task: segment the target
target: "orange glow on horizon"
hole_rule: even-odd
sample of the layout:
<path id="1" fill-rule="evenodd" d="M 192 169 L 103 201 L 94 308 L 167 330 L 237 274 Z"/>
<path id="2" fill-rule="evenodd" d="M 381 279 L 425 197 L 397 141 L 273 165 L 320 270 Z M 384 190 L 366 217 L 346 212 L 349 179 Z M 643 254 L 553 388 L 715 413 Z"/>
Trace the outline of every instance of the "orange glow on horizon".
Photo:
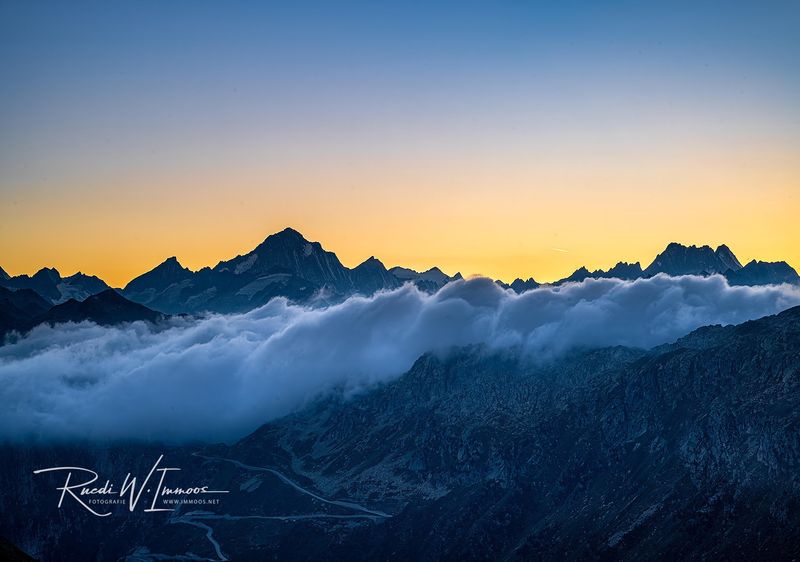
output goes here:
<path id="1" fill-rule="evenodd" d="M 215 172 L 211 169 L 165 177 L 137 176 L 96 185 L 72 186 L 60 193 L 32 188 L 0 209 L 0 264 L 9 274 L 32 273 L 44 266 L 56 267 L 65 276 L 80 270 L 100 277 L 118 287 L 173 255 L 193 271 L 249 251 L 270 234 L 290 225 L 335 254 L 350 268 L 374 254 L 388 267 L 399 265 L 420 270 L 438 266 L 448 273 L 481 274 L 509 281 L 517 277 L 553 282 L 582 266 L 607 269 L 620 260 L 647 264 L 671 241 L 692 244 L 728 244 L 743 263 L 754 258 L 800 265 L 800 201 L 800 170 L 790 155 L 774 150 L 748 154 L 744 161 L 705 152 L 679 163 L 639 160 L 639 166 L 623 166 L 616 161 L 600 161 L 571 170 L 564 161 L 534 166 L 514 162 L 488 163 L 480 161 L 435 167 L 388 166 L 343 171 L 336 163 L 323 164 L 313 171 L 284 170 L 279 174 L 243 166 L 235 173 Z"/>
<path id="2" fill-rule="evenodd" d="M 647 264 L 669 243 L 728 245 L 740 259 L 783 260 L 800 269 L 800 83 L 796 5 L 753 3 L 734 7 L 660 4 L 615 5 L 518 2 L 412 6 L 322 4 L 298 10 L 282 3 L 214 4 L 191 11 L 181 3 L 44 7 L 21 2 L 6 7 L 0 115 L 0 266 L 10 274 L 32 273 L 48 265 L 67 275 L 81 270 L 119 287 L 173 255 L 194 271 L 249 251 L 270 234 L 290 226 L 323 245 L 351 268 L 373 254 L 386 264 L 511 280 L 520 277 L 553 282 L 582 266 L 607 269 L 620 260 Z"/>

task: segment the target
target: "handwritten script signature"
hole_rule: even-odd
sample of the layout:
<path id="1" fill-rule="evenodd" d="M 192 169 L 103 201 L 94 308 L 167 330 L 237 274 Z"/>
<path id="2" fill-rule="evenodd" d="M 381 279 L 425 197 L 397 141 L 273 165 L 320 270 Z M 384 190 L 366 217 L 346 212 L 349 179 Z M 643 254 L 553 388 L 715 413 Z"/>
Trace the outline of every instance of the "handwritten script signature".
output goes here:
<path id="1" fill-rule="evenodd" d="M 150 496 L 150 501 L 143 501 L 143 512 L 167 512 L 175 510 L 164 505 L 184 503 L 197 496 L 227 494 L 227 490 L 212 490 L 205 486 L 171 487 L 167 486 L 167 473 L 182 470 L 176 467 L 159 467 L 165 455 L 161 454 L 158 458 L 145 478 L 139 483 L 137 477 L 128 473 L 118 490 L 109 478 L 102 486 L 96 485 L 100 477 L 97 472 L 87 468 L 71 466 L 52 467 L 34 470 L 34 474 L 57 472 L 66 473 L 64 484 L 55 489 L 61 492 L 58 504 L 60 510 L 68 497 L 95 516 L 104 517 L 111 515 L 112 511 L 102 512 L 93 509 L 92 505 L 103 504 L 126 504 L 130 512 L 134 511 L 142 498 Z M 219 499 L 195 500 L 204 503 L 218 503 Z M 152 483 L 157 480 L 154 493 Z M 102 502 L 96 498 L 105 498 Z M 80 479 L 85 480 L 76 483 Z"/>

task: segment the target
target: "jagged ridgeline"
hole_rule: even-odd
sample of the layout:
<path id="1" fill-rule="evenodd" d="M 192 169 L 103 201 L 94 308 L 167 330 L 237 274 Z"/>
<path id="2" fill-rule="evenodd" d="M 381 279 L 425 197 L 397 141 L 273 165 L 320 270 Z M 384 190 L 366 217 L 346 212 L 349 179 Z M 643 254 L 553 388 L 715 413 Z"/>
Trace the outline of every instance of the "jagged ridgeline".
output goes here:
<path id="1" fill-rule="evenodd" d="M 252 251 L 195 272 L 184 267 L 172 256 L 153 269 L 137 277 L 117 292 L 129 300 L 164 314 L 194 313 L 209 311 L 222 313 L 247 311 L 262 305 L 274 297 L 282 296 L 299 303 L 335 302 L 354 294 L 370 295 L 380 290 L 393 289 L 409 281 L 426 292 L 435 292 L 447 283 L 461 278 L 461 274 L 448 275 L 436 266 L 422 273 L 399 266 L 388 269 L 374 256 L 354 268 L 345 267 L 333 252 L 325 250 L 320 243 L 308 241 L 296 230 L 289 228 L 268 237 Z M 664 273 L 670 275 L 724 275 L 732 285 L 758 285 L 800 282 L 797 272 L 785 262 L 752 261 L 743 266 L 727 246 L 721 245 L 715 250 L 708 246 L 686 246 L 671 242 L 644 270 L 638 263 L 620 262 L 608 270 L 589 271 L 585 266 L 555 283 L 579 282 L 589 278 L 616 278 L 628 280 Z M 45 301 L 33 317 L 23 309 L 32 306 L 30 294 L 9 295 L 8 291 L 0 294 L 4 329 L 24 329 L 52 306 L 72 300 L 80 301 L 111 288 L 99 278 L 78 273 L 69 277 L 62 277 L 57 270 L 44 268 L 32 276 L 22 275 L 11 277 L 0 269 L 0 286 L 13 291 L 30 289 Z M 497 284 L 520 293 L 541 286 L 534 278 L 506 283 L 498 279 Z M 27 304 L 21 305 L 17 300 L 25 300 Z"/>

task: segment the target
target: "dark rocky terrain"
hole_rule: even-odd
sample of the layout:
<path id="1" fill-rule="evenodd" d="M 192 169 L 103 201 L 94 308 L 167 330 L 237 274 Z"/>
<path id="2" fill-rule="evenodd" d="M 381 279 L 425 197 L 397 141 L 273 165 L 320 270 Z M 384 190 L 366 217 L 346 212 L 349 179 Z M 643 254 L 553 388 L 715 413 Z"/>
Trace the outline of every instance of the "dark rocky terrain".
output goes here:
<path id="1" fill-rule="evenodd" d="M 165 315 L 155 311 L 125 298 L 112 288 L 102 292 L 92 295 L 81 301 L 71 299 L 50 309 L 36 320 L 53 324 L 68 322 L 90 321 L 100 325 L 113 325 L 125 322 L 143 321 L 154 322 L 164 319 Z"/>
<path id="2" fill-rule="evenodd" d="M 35 560 L 19 549 L 11 542 L 4 538 L 0 537 L 0 560 L 7 562 L 30 562 Z"/>
<path id="3" fill-rule="evenodd" d="M 0 286 L 0 340 L 7 333 L 13 330 L 24 332 L 37 324 L 36 319 L 43 315 L 51 308 L 51 304 L 32 289 L 11 290 Z"/>
<path id="4" fill-rule="evenodd" d="M 70 299 L 65 302 L 53 306 L 36 292 L 31 289 L 12 290 L 0 287 L 0 346 L 4 341 L 4 337 L 13 332 L 19 337 L 38 325 L 44 323 L 53 324 L 89 321 L 102 325 L 113 325 L 137 321 L 157 322 L 167 317 L 163 314 L 152 310 L 140 304 L 127 300 L 114 289 L 109 289 L 89 296 L 82 300 Z"/>
<path id="5" fill-rule="evenodd" d="M 4 488 L 0 497 L 1 533 L 25 551 L 44 560 L 311 560 L 531 560 L 675 560 L 794 560 L 800 550 L 800 306 L 780 314 L 735 326 L 702 328 L 671 344 L 647 351 L 619 347 L 579 351 L 546 364 L 512 351 L 497 352 L 482 347 L 458 348 L 445 355 L 425 355 L 400 379 L 349 399 L 333 395 L 263 427 L 231 446 L 105 445 L 4 445 L 0 459 Z M 56 480 L 30 474 L 35 467 L 74 464 L 107 473 L 145 470 L 161 452 L 187 476 L 232 492 L 218 507 L 185 509 L 171 514 L 129 514 L 124 511 L 99 520 L 76 509 L 56 509 Z"/>

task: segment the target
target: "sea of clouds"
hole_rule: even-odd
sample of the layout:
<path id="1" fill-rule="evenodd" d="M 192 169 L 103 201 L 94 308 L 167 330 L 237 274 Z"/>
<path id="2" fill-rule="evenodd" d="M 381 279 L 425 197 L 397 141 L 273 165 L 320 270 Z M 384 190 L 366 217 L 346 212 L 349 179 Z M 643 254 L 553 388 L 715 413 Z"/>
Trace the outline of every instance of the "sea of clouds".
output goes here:
<path id="1" fill-rule="evenodd" d="M 454 282 L 431 296 L 409 285 L 369 297 L 355 297 L 327 308 L 306 308 L 279 298 L 246 314 L 216 315 L 200 319 L 175 318 L 157 329 L 143 322 L 117 327 L 103 327 L 88 323 L 36 327 L 28 336 L 0 348 L 0 441 L 95 439 L 144 439 L 176 442 L 235 440 L 270 420 L 294 411 L 333 388 L 356 393 L 404 374 L 423 353 L 480 342 L 496 348 L 520 346 L 532 360 L 555 357 L 576 347 L 620 345 L 646 348 L 672 341 L 703 325 L 738 323 L 778 312 L 800 303 L 800 288 L 791 286 L 730 287 L 723 277 L 661 276 L 633 281 L 602 279 L 537 289 L 518 295 L 482 277 Z"/>

